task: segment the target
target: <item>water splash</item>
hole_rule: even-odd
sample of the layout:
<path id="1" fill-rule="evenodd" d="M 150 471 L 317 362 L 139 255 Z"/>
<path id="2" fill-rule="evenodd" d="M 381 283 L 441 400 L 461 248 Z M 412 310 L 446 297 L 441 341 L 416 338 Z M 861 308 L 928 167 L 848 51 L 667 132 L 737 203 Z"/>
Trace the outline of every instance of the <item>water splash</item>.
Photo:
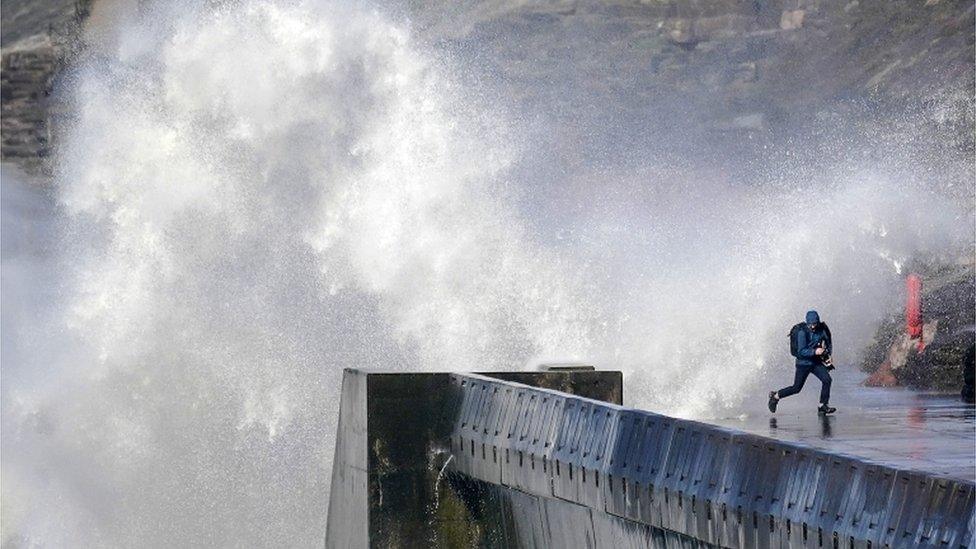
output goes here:
<path id="1" fill-rule="evenodd" d="M 447 467 L 454 458 L 454 454 L 442 449 L 438 449 L 433 452 L 432 457 L 441 457 L 447 454 L 447 457 L 439 469 L 433 487 L 433 492 L 438 496 L 434 498 L 433 506 L 434 504 L 433 510 L 436 512 L 439 507 L 440 501 L 440 485 Z"/>
<path id="2" fill-rule="evenodd" d="M 401 26 L 365 9 L 246 0 L 226 5 L 179 3 L 113 11 L 113 22 L 95 33 L 91 54 L 69 80 L 74 122 L 57 159 L 60 216 L 59 295 L 52 298 L 22 356 L 3 359 L 3 539 L 45 546 L 316 546 L 322 541 L 341 367 L 354 366 L 433 370 L 512 369 L 534 359 L 588 359 L 626 371 L 630 404 L 698 418 L 719 409 L 738 411 L 785 353 L 784 329 L 810 306 L 816 305 L 847 342 L 836 354 L 854 353 L 900 280 L 890 267 L 922 250 L 955 249 L 969 237 L 957 228 L 967 215 L 928 190 L 927 180 L 909 181 L 847 163 L 820 165 L 810 180 L 774 171 L 745 184 L 688 162 L 567 173 L 561 199 L 538 211 L 524 205 L 534 182 L 517 176 L 520 163 L 539 152 L 502 108 L 446 76 L 457 68 L 419 47 Z"/>
<path id="3" fill-rule="evenodd" d="M 57 161 L 61 206 L 66 216 L 65 262 L 70 268 L 57 329 L 78 335 L 80 342 L 56 368 L 57 374 L 33 386 L 15 385 L 5 403 L 5 442 L 19 450 L 3 456 L 5 469 L 18 471 L 3 499 L 22 519 L 3 527 L 43 544 L 310 546 L 322 542 L 341 367 L 356 366 L 423 369 L 508 369 L 539 353 L 582 355 L 590 345 L 593 308 L 585 304 L 583 273 L 567 276 L 562 258 L 530 242 L 507 196 L 506 167 L 517 150 L 487 110 L 479 110 L 410 43 L 408 34 L 376 14 L 334 6 L 317 8 L 252 1 L 217 7 L 155 6 L 95 44 L 91 60 L 78 68 L 72 87 L 77 116 Z M 31 429 L 33 417 L 46 417 L 47 430 Z"/>

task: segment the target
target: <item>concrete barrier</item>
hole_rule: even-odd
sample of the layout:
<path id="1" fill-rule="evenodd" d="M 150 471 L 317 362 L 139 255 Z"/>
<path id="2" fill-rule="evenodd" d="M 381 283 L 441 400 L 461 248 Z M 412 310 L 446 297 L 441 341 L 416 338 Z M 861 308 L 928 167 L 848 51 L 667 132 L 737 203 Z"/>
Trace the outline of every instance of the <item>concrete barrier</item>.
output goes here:
<path id="1" fill-rule="evenodd" d="M 801 547 L 808 548 L 971 547 L 973 534 L 974 484 L 915 471 L 904 471 L 795 444 L 633 409 L 582 396 L 474 374 L 405 374 L 411 378 L 381 380 L 372 374 L 347 370 L 346 378 L 365 378 L 365 396 L 359 383 L 350 383 L 349 398 L 366 399 L 367 423 L 364 446 L 368 447 L 367 486 L 350 491 L 347 479 L 355 477 L 359 453 L 337 447 L 326 546 L 330 547 L 371 546 L 626 547 Z M 391 408 L 398 386 L 427 404 Z M 350 514 L 367 518 L 367 527 L 355 526 L 355 536 L 346 535 L 348 521 L 332 522 Z M 345 436 L 346 407 L 344 403 L 339 446 L 365 434 L 353 428 L 354 437 Z M 411 451 L 393 451 L 409 432 Z M 360 507 L 360 512 L 345 511 L 347 501 Z M 408 482 L 390 482 L 397 475 L 410 477 Z M 347 497 L 367 493 L 366 501 Z"/>

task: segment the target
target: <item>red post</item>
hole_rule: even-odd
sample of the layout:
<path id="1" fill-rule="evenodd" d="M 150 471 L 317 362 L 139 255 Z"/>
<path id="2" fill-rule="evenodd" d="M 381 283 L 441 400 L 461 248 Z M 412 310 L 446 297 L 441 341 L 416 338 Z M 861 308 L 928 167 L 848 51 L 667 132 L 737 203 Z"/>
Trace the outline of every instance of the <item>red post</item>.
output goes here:
<path id="1" fill-rule="evenodd" d="M 922 299 L 922 282 L 920 277 L 916 274 L 910 274 L 907 278 L 906 319 L 906 332 L 909 337 L 913 339 L 919 339 L 919 350 L 924 349 L 923 332 Z"/>

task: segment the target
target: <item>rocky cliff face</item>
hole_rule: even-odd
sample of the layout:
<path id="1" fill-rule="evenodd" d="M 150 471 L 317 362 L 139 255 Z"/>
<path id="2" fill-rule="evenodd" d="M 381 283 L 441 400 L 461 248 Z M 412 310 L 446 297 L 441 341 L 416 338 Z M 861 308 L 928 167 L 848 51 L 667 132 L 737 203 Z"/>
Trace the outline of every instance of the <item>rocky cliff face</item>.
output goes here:
<path id="1" fill-rule="evenodd" d="M 588 139 L 592 149 L 615 147 L 614 135 L 646 137 L 666 127 L 668 147 L 683 143 L 701 155 L 711 154 L 702 145 L 743 155 L 802 136 L 820 136 L 828 143 L 846 127 L 863 131 L 865 122 L 875 123 L 877 132 L 891 132 L 896 125 L 928 125 L 940 138 L 921 140 L 916 162 L 933 157 L 924 148 L 949 146 L 973 151 L 973 109 L 974 4 L 973 0 L 894 0 L 883 2 L 816 0 L 710 0 L 576 1 L 558 0 L 550 2 L 501 1 L 448 3 L 438 7 L 409 3 L 405 11 L 419 35 L 477 65 L 476 72 L 497 79 L 500 92 L 529 112 L 547 111 L 564 122 L 559 140 Z M 43 157 L 51 148 L 48 93 L 80 23 L 91 10 L 91 0 L 8 1 L 3 4 L 3 158 Z"/>
<path id="2" fill-rule="evenodd" d="M 572 56 L 579 74 L 616 79 L 641 76 L 638 86 L 703 91 L 731 101 L 730 107 L 762 106 L 754 100 L 760 96 L 777 103 L 780 108 L 846 99 L 867 94 L 883 100 L 914 100 L 949 89 L 972 87 L 974 4 L 967 0 L 895 0 L 884 2 L 805 0 L 648 0 L 640 1 L 501 3 L 492 11 L 480 3 L 467 10 L 417 13 L 425 29 L 437 36 L 460 41 L 482 39 L 507 75 L 519 77 L 521 67 L 529 66 L 545 75 L 545 63 L 527 63 L 534 58 Z M 532 48 L 504 38 L 532 35 Z M 584 42 L 590 54 L 572 44 Z"/>
<path id="3" fill-rule="evenodd" d="M 55 81 L 71 53 L 81 24 L 88 13 L 90 5 L 89 0 L 45 0 L 34 2 L 13 0 L 3 3 L 2 46 L 0 54 L 0 158 L 18 162 L 29 168 L 41 168 L 43 159 L 51 152 L 53 120 L 60 107 L 51 97 Z"/>
<path id="4" fill-rule="evenodd" d="M 4 159 L 20 159 L 25 160 L 45 157 L 49 153 L 50 133 L 48 118 L 48 101 L 52 80 L 59 66 L 59 54 L 47 39 L 32 47 L 24 47 L 3 53 L 0 74 L 0 96 L 2 100 L 0 111 L 0 137 L 2 141 L 0 155 Z"/>
<path id="5" fill-rule="evenodd" d="M 553 82 L 564 88 L 584 78 L 595 95 L 625 88 L 632 100 L 621 108 L 639 110 L 664 94 L 679 94 L 683 103 L 703 107 L 684 111 L 717 129 L 755 130 L 769 124 L 791 126 L 825 106 L 860 100 L 916 108 L 953 93 L 967 94 L 974 88 L 972 75 L 974 10 L 973 1 L 901 0 L 878 2 L 803 0 L 646 0 L 642 2 L 578 2 L 494 3 L 494 10 L 480 3 L 462 9 L 440 12 L 426 10 L 415 15 L 429 34 L 482 52 L 474 55 L 527 94 L 547 91 L 539 82 Z M 966 118 L 959 123 L 972 123 L 972 108 L 950 114 Z"/>

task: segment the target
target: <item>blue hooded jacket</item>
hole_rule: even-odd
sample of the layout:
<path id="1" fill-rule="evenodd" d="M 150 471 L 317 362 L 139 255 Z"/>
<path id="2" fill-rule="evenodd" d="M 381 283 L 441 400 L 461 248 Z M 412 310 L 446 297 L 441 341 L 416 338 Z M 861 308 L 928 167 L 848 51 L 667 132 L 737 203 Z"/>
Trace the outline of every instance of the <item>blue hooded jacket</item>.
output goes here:
<path id="1" fill-rule="evenodd" d="M 811 366 L 821 363 L 822 359 L 815 354 L 816 348 L 820 346 L 821 342 L 825 342 L 826 352 L 829 355 L 832 351 L 832 343 L 825 330 L 819 325 L 820 321 L 819 315 L 816 311 L 812 310 L 807 312 L 804 327 L 796 332 L 797 343 L 796 347 L 797 349 L 796 366 Z M 810 330 L 808 324 L 818 324 L 814 330 Z"/>

